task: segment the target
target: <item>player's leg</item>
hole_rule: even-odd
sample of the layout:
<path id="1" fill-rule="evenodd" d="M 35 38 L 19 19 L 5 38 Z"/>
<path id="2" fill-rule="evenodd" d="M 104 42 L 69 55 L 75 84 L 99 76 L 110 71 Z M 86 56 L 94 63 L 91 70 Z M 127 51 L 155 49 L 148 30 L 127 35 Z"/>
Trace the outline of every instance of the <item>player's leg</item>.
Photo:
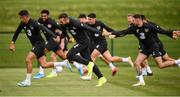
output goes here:
<path id="1" fill-rule="evenodd" d="M 98 84 L 95 86 L 99 86 L 97 87 L 101 86 L 107 82 L 105 81 L 107 81 L 105 77 L 103 77 L 103 75 L 96 64 L 94 64 L 93 71 L 98 78 L 99 80 L 98 79 Z M 86 48 L 81 52 L 80 52 L 82 56 L 90 61 L 91 61 L 90 51 L 88 47 Z M 89 79 L 90 80 L 92 76 L 91 74 L 91 76 L 87 76 Z M 83 77 L 82 78 L 83 80 Z M 85 78 L 86 78 L 86 77 L 85 76 Z"/>
<path id="2" fill-rule="evenodd" d="M 117 73 L 118 69 L 117 66 L 116 68 L 112 62 L 110 62 L 101 55 L 99 57 L 103 62 L 104 60 L 104 64 L 105 63 L 109 66 L 112 71 L 112 76 L 113 76 Z"/>
<path id="3" fill-rule="evenodd" d="M 67 52 L 65 52 L 61 49 L 60 48 L 53 50 L 62 60 L 68 61 L 67 58 Z M 70 64 L 68 63 L 66 67 L 72 72 L 72 68 Z"/>
<path id="4" fill-rule="evenodd" d="M 57 61 L 57 57 L 59 57 L 55 54 L 57 53 L 52 52 L 50 57 L 52 62 L 56 62 Z"/>
<path id="5" fill-rule="evenodd" d="M 105 43 L 101 43 L 103 44 L 98 44 L 94 50 L 91 55 L 92 57 L 92 59 L 95 58 L 101 54 L 102 54 L 107 51 L 107 44 Z M 112 75 L 114 76 L 117 72 L 118 70 L 119 69 L 115 67 L 113 63 L 112 65 L 112 62 L 105 58 L 103 54 L 102 56 L 108 61 L 108 63 L 112 71 Z M 97 52 L 97 55 L 96 55 L 93 53 Z M 94 57 L 93 56 L 94 54 Z"/>
<path id="6" fill-rule="evenodd" d="M 86 65 L 88 70 L 88 76 L 91 76 L 92 75 L 92 71 L 93 69 L 94 63 L 76 54 L 83 51 L 85 47 L 86 48 L 89 46 L 86 44 L 80 44 L 78 43 L 74 45 L 69 51 L 67 55 L 67 59 L 70 61 L 75 61 L 82 64 Z"/>
<path id="7" fill-rule="evenodd" d="M 31 85 L 31 81 L 32 69 L 32 65 L 33 61 L 36 57 L 36 56 L 33 52 L 29 52 L 27 56 L 26 57 L 25 61 L 26 63 L 26 67 L 27 71 L 26 78 L 24 81 L 17 83 L 17 85 L 23 87 L 30 86 Z"/>
<path id="8" fill-rule="evenodd" d="M 104 58 L 105 58 L 110 62 L 125 62 L 129 63 L 133 68 L 134 65 L 130 57 L 125 58 L 121 57 L 115 56 L 112 57 L 109 51 L 110 50 L 106 50 L 103 54 Z"/>
<path id="9" fill-rule="evenodd" d="M 57 73 L 56 68 L 53 68 L 51 72 L 51 73 L 46 76 L 48 78 L 57 77 Z M 57 60 L 57 58 L 58 56 L 53 52 L 52 51 L 50 58 L 51 56 L 51 61 L 54 62 L 58 61 Z"/>
<path id="10" fill-rule="evenodd" d="M 68 53 L 66 53 L 61 49 L 59 49 L 55 51 L 56 55 L 57 55 L 63 60 L 67 59 L 66 54 Z"/>
<path id="11" fill-rule="evenodd" d="M 91 54 L 91 58 L 93 62 L 95 62 L 97 57 L 101 54 L 100 53 L 97 49 L 94 49 Z"/>
<path id="12" fill-rule="evenodd" d="M 158 67 L 162 69 L 163 68 L 164 68 L 177 65 L 178 67 L 180 63 L 180 60 L 175 60 L 169 57 L 168 57 L 167 53 L 163 50 L 162 49 L 158 50 L 155 49 L 153 52 L 153 56 L 157 65 L 158 65 Z M 164 61 L 163 59 L 162 55 L 163 57 L 164 55 Z"/>
<path id="13" fill-rule="evenodd" d="M 143 76 L 141 67 L 141 63 L 146 59 L 147 59 L 147 55 L 143 54 L 144 53 L 139 53 L 134 63 L 135 68 L 137 73 L 137 77 L 139 81 L 139 82 L 133 85 L 134 86 L 138 86 L 143 85 L 141 86 L 145 85 L 145 84 Z"/>
<path id="14" fill-rule="evenodd" d="M 105 59 L 102 55 L 99 55 L 99 57 L 102 61 L 108 65 L 109 65 L 109 61 Z"/>
<path id="15" fill-rule="evenodd" d="M 164 61 L 163 60 L 161 56 L 156 57 L 154 58 L 156 63 L 160 69 L 172 66 L 177 66 L 175 65 L 179 66 L 180 62 L 180 59 L 176 60 Z"/>
<path id="16" fill-rule="evenodd" d="M 167 61 L 174 61 L 176 59 L 171 58 L 167 53 L 161 57 L 164 59 L 162 60 Z"/>
<path id="17" fill-rule="evenodd" d="M 32 64 L 34 59 L 37 58 L 37 59 L 45 55 L 45 54 L 43 50 L 44 50 L 44 43 L 36 43 L 32 49 L 28 54 L 26 58 L 27 72 L 26 80 L 22 82 L 18 83 L 18 85 L 23 87 L 28 86 L 32 85 L 31 84 L 31 80 L 32 68 Z"/>
<path id="18" fill-rule="evenodd" d="M 39 68 L 39 72 L 34 75 L 33 78 L 35 79 L 39 79 L 44 77 L 45 75 L 44 70 L 45 72 L 44 67 L 43 69 L 40 65 Z M 39 61 L 38 64 L 40 64 Z"/>

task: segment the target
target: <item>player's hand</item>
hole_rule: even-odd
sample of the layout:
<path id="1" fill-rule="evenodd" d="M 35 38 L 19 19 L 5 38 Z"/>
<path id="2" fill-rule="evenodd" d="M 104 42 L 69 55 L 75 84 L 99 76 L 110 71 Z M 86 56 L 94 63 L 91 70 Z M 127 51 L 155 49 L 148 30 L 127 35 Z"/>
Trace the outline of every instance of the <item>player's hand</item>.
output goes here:
<path id="1" fill-rule="evenodd" d="M 103 36 L 109 37 L 108 36 L 112 34 L 103 28 L 102 35 Z"/>
<path id="2" fill-rule="evenodd" d="M 56 29 L 55 32 L 59 35 L 63 34 L 62 33 L 62 31 L 58 29 Z"/>
<path id="3" fill-rule="evenodd" d="M 116 37 L 116 35 L 109 35 L 109 38 L 112 39 Z"/>
<path id="4" fill-rule="evenodd" d="M 173 31 L 173 37 L 172 35 L 173 39 L 177 39 L 178 37 L 179 35 L 180 37 L 180 31 Z"/>
<path id="5" fill-rule="evenodd" d="M 15 49 L 14 42 L 11 42 L 9 46 L 10 51 L 15 51 Z"/>
<path id="6" fill-rule="evenodd" d="M 53 38 L 54 41 L 58 43 L 60 42 L 60 36 L 55 37 L 57 38 Z"/>
<path id="7" fill-rule="evenodd" d="M 180 35 L 180 31 L 177 31 L 176 33 L 179 38 Z"/>
<path id="8" fill-rule="evenodd" d="M 71 43 L 74 43 L 75 41 L 73 37 L 70 37 L 69 41 L 67 42 Z"/>

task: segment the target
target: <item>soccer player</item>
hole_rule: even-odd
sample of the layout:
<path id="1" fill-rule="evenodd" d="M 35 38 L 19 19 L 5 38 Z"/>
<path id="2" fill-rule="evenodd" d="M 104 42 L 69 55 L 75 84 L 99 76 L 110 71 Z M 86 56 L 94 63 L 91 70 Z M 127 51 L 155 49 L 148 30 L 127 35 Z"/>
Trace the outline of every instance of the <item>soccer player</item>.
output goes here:
<path id="1" fill-rule="evenodd" d="M 95 86 L 101 86 L 106 83 L 107 80 L 106 79 L 102 74 L 97 66 L 91 60 L 89 49 L 89 40 L 88 36 L 86 32 L 86 30 L 91 31 L 93 33 L 99 33 L 101 32 L 87 25 L 82 23 L 78 20 L 73 19 L 69 17 L 66 13 L 61 13 L 59 16 L 59 20 L 62 25 L 66 26 L 66 27 L 70 33 L 76 41 L 76 43 L 69 51 L 67 55 L 67 59 L 70 61 L 75 61 L 79 63 L 83 64 L 87 66 L 88 72 L 87 76 L 82 76 L 81 78 L 83 79 L 90 80 L 92 76 L 92 70 L 95 73 L 99 80 L 98 79 L 98 84 Z M 81 55 L 81 56 L 76 54 L 80 53 Z"/>
<path id="2" fill-rule="evenodd" d="M 118 69 L 119 68 L 115 67 L 113 63 L 108 61 L 109 60 L 106 60 L 100 53 L 99 58 L 103 61 L 108 65 L 109 65 L 112 71 L 112 76 L 113 76 L 117 73 Z M 94 52 L 93 51 L 96 47 L 95 43 L 93 39 L 93 34 L 92 36 L 91 32 L 87 32 L 90 39 L 90 43 L 89 50 L 90 48 L 90 53 Z M 88 19 L 85 14 L 80 14 L 78 18 L 79 18 L 80 22 L 88 24 Z"/>
<path id="3" fill-rule="evenodd" d="M 141 67 L 143 75 L 146 75 L 151 76 L 153 74 L 151 69 L 148 63 L 148 62 L 147 58 L 141 65 L 142 69 Z M 128 14 L 127 19 L 129 26 L 129 27 L 134 25 L 134 19 L 133 14 Z M 139 51 L 142 51 L 144 46 L 142 45 L 143 44 L 139 42 Z M 145 19 L 145 15 L 144 18 L 143 20 Z M 142 14 L 142 16 L 143 16 L 143 15 Z M 146 21 L 144 21 L 144 22 L 145 22 Z"/>
<path id="4" fill-rule="evenodd" d="M 91 33 L 90 31 L 90 33 L 95 44 L 95 46 L 92 52 L 91 57 L 94 63 L 96 59 L 100 54 L 107 60 L 108 60 L 109 66 L 111 67 L 112 71 L 112 75 L 116 75 L 114 74 L 116 73 L 118 69 L 111 63 L 114 62 L 128 62 L 133 68 L 133 63 L 131 59 L 131 57 L 125 58 L 120 57 L 116 56 L 112 56 L 109 51 L 107 47 L 107 42 L 105 36 L 104 36 L 100 33 Z M 104 31 L 102 30 L 104 29 L 110 32 L 111 32 L 115 31 L 100 21 L 96 20 L 96 14 L 92 13 L 91 12 L 88 16 L 88 22 L 90 26 L 100 31 Z"/>
<path id="5" fill-rule="evenodd" d="M 47 9 L 43 9 L 41 12 L 41 16 L 38 20 L 38 22 L 46 27 L 60 37 L 61 42 L 63 43 L 65 41 L 61 41 L 64 40 L 64 36 L 66 35 L 66 31 L 65 28 L 61 27 L 57 22 L 49 17 L 49 11 Z M 46 52 L 51 51 L 52 51 L 57 55 L 63 60 L 67 59 L 66 58 L 66 56 L 67 52 L 63 51 L 60 46 L 59 43 L 58 43 L 54 41 L 52 35 L 51 37 L 48 32 L 47 34 L 44 30 L 43 33 L 45 36 L 47 41 L 45 46 L 45 50 Z M 44 70 L 40 65 L 39 72 L 40 73 L 34 74 L 36 75 L 32 78 L 38 79 L 44 77 Z M 51 73 L 46 77 L 56 77 L 57 75 L 58 70 L 57 72 L 56 69 L 53 69 Z M 70 65 L 67 65 L 70 67 L 68 67 L 72 72 Z M 57 60 L 51 60 L 54 62 Z M 52 55 L 50 56 L 54 56 L 56 55 Z"/>
<path id="6" fill-rule="evenodd" d="M 90 40 L 90 45 L 89 48 L 91 54 L 94 49 L 95 48 L 95 44 L 92 36 L 88 30 L 87 33 Z M 86 15 L 84 14 L 80 14 L 78 17 L 81 23 L 89 24 L 88 23 L 88 19 Z M 117 69 L 114 69 L 114 71 L 112 73 L 113 77 L 115 75 L 118 69 L 114 66 L 113 64 L 108 62 L 101 54 L 100 56 L 98 57 L 108 65 L 110 64 L 111 65 L 112 64 L 114 68 L 115 67 Z M 87 72 L 87 70 L 84 70 L 83 74 Z"/>
<path id="7" fill-rule="evenodd" d="M 159 68 L 164 68 L 177 65 L 179 68 L 180 66 L 180 59 L 174 60 L 163 60 L 163 56 L 166 56 L 167 54 L 164 49 L 159 43 L 160 43 L 160 39 L 158 37 L 157 33 L 164 34 L 172 38 L 177 38 L 178 34 L 179 36 L 180 31 L 166 31 L 161 28 L 162 29 L 159 29 L 151 24 L 149 23 L 144 23 L 143 20 L 142 15 L 138 14 L 136 14 L 132 17 L 134 17 L 134 23 L 135 25 L 128 28 L 128 29 L 116 32 L 112 32 L 113 35 L 110 35 L 111 38 L 115 36 L 114 35 L 117 37 L 123 36 L 127 34 L 133 34 L 138 38 L 139 42 L 140 42 L 144 45 L 143 49 L 138 55 L 135 61 L 135 66 L 137 73 L 138 77 L 137 77 L 139 81 L 138 83 L 133 85 L 134 86 L 144 86 L 145 84 L 145 82 L 142 74 L 141 67 L 142 62 L 146 59 L 151 55 L 153 56 L 155 61 Z"/>
<path id="8" fill-rule="evenodd" d="M 27 70 L 26 79 L 23 81 L 18 83 L 17 85 L 20 86 L 24 87 L 32 85 L 31 84 L 31 80 L 32 68 L 32 64 L 34 59 L 35 59 L 36 57 L 40 64 L 43 68 L 54 67 L 58 68 L 59 66 L 66 65 L 67 63 L 67 61 L 61 62 L 46 62 L 46 59 L 44 51 L 45 43 L 45 42 L 40 33 L 40 30 L 42 30 L 48 33 L 49 33 L 49 35 L 53 37 L 54 40 L 58 42 L 59 40 L 59 38 L 51 31 L 44 26 L 39 23 L 36 21 L 30 18 L 29 12 L 26 10 L 22 10 L 18 13 L 21 21 L 13 37 L 9 47 L 11 51 L 15 51 L 15 45 L 14 45 L 18 37 L 18 36 L 22 29 L 24 30 L 29 40 L 32 45 L 32 49 L 31 50 L 28 54 L 25 61 L 26 62 L 26 66 Z"/>

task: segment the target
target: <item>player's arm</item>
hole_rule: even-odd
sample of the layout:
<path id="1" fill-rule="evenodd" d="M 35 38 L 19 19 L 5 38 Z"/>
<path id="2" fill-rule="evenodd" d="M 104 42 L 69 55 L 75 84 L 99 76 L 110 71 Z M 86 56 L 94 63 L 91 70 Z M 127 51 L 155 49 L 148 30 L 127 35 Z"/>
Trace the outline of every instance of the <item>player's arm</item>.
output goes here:
<path id="1" fill-rule="evenodd" d="M 156 32 L 157 32 L 161 34 L 167 35 L 167 36 L 172 38 L 175 39 L 176 37 L 175 38 L 174 33 L 176 33 L 176 31 L 170 30 L 165 30 L 159 27 L 151 26 L 150 26 L 156 34 Z"/>
<path id="2" fill-rule="evenodd" d="M 69 43 L 74 43 L 75 41 L 73 37 L 70 37 L 68 33 L 67 32 L 66 28 L 65 27 L 61 27 L 63 28 L 62 33 L 62 38 L 67 38 L 67 39 Z"/>
<path id="3" fill-rule="evenodd" d="M 78 22 L 77 21 L 75 26 L 81 29 L 84 29 L 89 31 L 93 33 L 99 33 L 101 32 L 96 29 L 87 25 L 87 24 L 82 23 Z"/>
<path id="4" fill-rule="evenodd" d="M 115 30 L 106 25 L 107 24 L 102 23 L 102 27 L 109 32 L 114 32 Z"/>
<path id="5" fill-rule="evenodd" d="M 34 25 L 35 26 L 42 30 L 43 31 L 45 31 L 46 32 L 54 38 L 54 41 L 59 42 L 60 41 L 60 37 L 58 36 L 50 30 L 43 25 L 38 22 L 35 22 Z"/>
<path id="6" fill-rule="evenodd" d="M 123 37 L 127 35 L 128 34 L 133 34 L 133 28 L 130 27 L 124 30 L 111 32 L 112 35 L 115 35 L 115 37 Z"/>
<path id="7" fill-rule="evenodd" d="M 35 22 L 34 25 L 35 26 L 37 27 L 43 31 L 47 32 L 49 34 L 53 37 L 56 38 L 58 36 L 56 35 L 50 30 L 43 25 L 38 22 Z"/>
<path id="8" fill-rule="evenodd" d="M 20 23 L 14 34 L 9 46 L 9 48 L 11 51 L 15 51 L 15 46 L 14 45 L 19 35 L 19 34 L 23 28 L 22 23 Z"/>

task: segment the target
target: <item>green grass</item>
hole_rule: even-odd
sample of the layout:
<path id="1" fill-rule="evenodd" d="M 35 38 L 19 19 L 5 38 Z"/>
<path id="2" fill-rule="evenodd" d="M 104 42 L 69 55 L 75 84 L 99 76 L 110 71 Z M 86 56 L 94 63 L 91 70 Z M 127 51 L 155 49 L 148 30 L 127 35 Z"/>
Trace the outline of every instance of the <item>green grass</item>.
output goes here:
<path id="1" fill-rule="evenodd" d="M 126 17 L 128 13 L 141 13 L 146 15 L 150 20 L 154 21 L 163 27 L 168 28 L 177 28 L 179 27 L 180 17 L 179 19 L 180 13 L 180 7 L 177 5 L 180 5 L 180 1 L 178 0 L 155 0 L 157 1 L 151 0 L 42 0 L 10 0 L 0 0 L 0 31 L 6 32 L 9 31 L 13 31 L 17 28 L 16 27 L 19 22 L 17 13 L 18 14 L 19 10 L 23 9 L 27 9 L 29 10 L 32 17 L 36 19 L 39 17 L 40 13 L 41 10 L 45 8 L 49 9 L 53 18 L 57 19 L 58 15 L 63 11 L 69 13 L 71 16 L 76 17 L 81 13 L 85 13 L 87 14 L 91 12 L 95 12 L 97 15 L 97 17 L 114 28 L 118 29 L 127 27 Z"/>
<path id="2" fill-rule="evenodd" d="M 30 87 L 18 87 L 16 84 L 24 78 L 25 74 L 25 69 L 17 69 L 19 68 L 13 69 L 1 69 L 0 72 L 0 96 L 10 96 L 14 95 L 19 96 L 60 96 L 112 96 L 125 96 L 123 95 L 130 96 L 136 95 L 143 96 L 150 96 L 154 95 L 159 96 L 176 96 L 180 95 L 179 88 L 180 90 L 180 79 L 179 75 L 180 71 L 179 68 L 170 68 L 162 70 L 156 68 L 152 68 L 154 72 L 154 76 L 149 77 L 145 77 L 146 83 L 147 85 L 144 87 L 132 87 L 131 85 L 135 83 L 136 83 L 135 76 L 135 72 L 130 67 L 126 67 L 118 66 L 120 70 L 116 76 L 112 77 L 111 74 L 109 67 L 105 66 L 101 68 L 100 68 L 106 77 L 107 77 L 108 81 L 106 85 L 102 87 L 95 87 L 96 83 L 97 85 L 97 80 L 95 76 L 92 77 L 94 78 L 90 81 L 84 81 L 79 78 L 79 74 L 77 73 L 75 69 L 74 68 L 74 72 L 70 72 L 66 69 L 64 69 L 65 71 L 61 73 L 58 77 L 49 79 L 45 78 L 37 80 L 32 79 L 32 86 Z M 48 74 L 51 70 L 47 70 L 46 73 Z M 37 72 L 37 69 L 33 70 Z"/>

